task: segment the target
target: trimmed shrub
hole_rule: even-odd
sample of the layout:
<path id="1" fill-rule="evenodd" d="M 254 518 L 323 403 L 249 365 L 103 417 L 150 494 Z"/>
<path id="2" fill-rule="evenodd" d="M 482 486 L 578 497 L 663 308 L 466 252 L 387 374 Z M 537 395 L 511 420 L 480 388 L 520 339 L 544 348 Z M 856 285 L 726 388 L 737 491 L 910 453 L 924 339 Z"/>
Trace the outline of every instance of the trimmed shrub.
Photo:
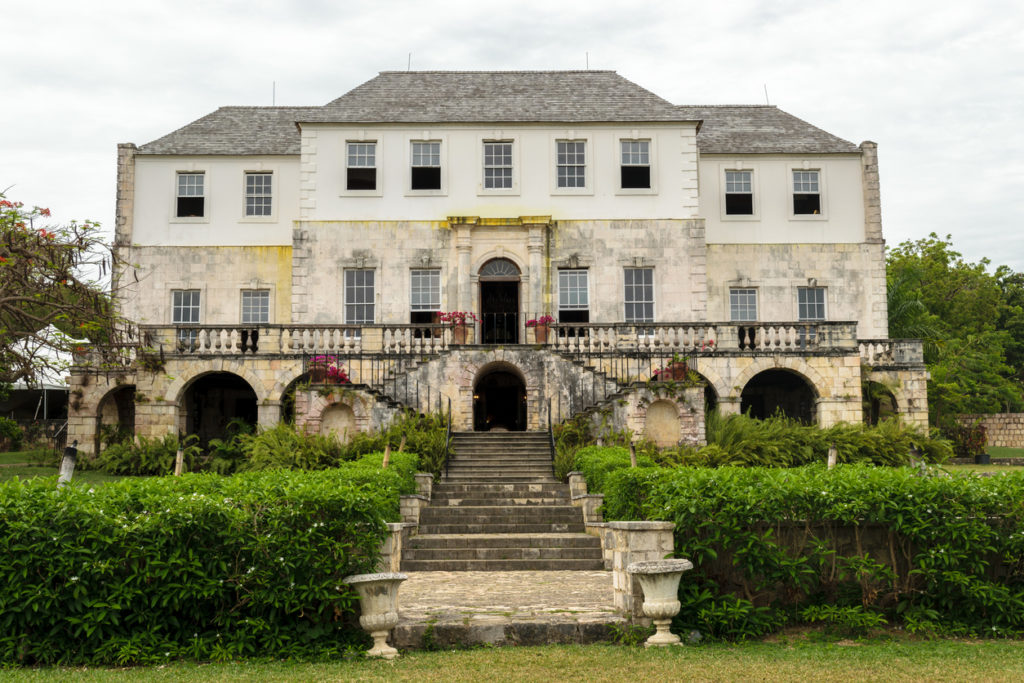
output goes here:
<path id="1" fill-rule="evenodd" d="M 624 468 L 608 476 L 604 485 L 606 519 L 659 519 L 675 521 L 675 554 L 693 560 L 695 568 L 682 583 L 679 596 L 683 604 L 676 626 L 725 637 L 752 637 L 802 614 L 824 619 L 822 610 L 806 610 L 815 604 L 844 608 L 829 617 L 839 621 L 866 613 L 861 626 L 879 617 L 915 631 L 962 635 L 1008 636 L 1024 630 L 1024 472 L 989 478 L 973 476 L 922 476 L 918 469 L 845 465 L 829 472 L 822 464 L 792 469 L 750 468 Z"/>
<path id="2" fill-rule="evenodd" d="M 56 491 L 53 478 L 13 481 L 0 485 L 0 664 L 151 663 L 179 657 L 222 660 L 256 655 L 279 657 L 341 655 L 366 638 L 355 620 L 356 594 L 340 581 L 345 575 L 373 570 L 386 529 L 384 521 L 398 518 L 398 489 L 405 484 L 399 457 L 395 469 L 373 471 L 371 462 L 320 472 L 273 470 L 224 477 L 208 474 L 125 480 L 94 489 L 75 484 Z"/>
<path id="3" fill-rule="evenodd" d="M 575 458 L 575 468 L 583 474 L 587 482 L 589 492 L 603 492 L 606 478 L 611 472 L 631 466 L 629 448 L 621 446 L 588 446 L 577 450 Z M 637 463 L 639 467 L 652 467 L 656 463 L 648 456 L 637 453 Z"/>
<path id="4" fill-rule="evenodd" d="M 16 451 L 20 450 L 24 439 L 24 432 L 15 420 L 4 417 L 0 417 L 0 451 Z"/>

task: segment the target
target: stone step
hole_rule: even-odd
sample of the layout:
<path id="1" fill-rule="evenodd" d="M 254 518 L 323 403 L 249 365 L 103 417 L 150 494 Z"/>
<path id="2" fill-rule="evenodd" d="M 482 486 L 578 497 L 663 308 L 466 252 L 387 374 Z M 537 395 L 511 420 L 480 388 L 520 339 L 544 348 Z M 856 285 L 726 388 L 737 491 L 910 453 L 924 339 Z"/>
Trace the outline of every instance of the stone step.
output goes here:
<path id="1" fill-rule="evenodd" d="M 601 549 L 588 547 L 573 548 L 555 547 L 551 548 L 487 547 L 463 548 L 403 549 L 402 561 L 409 560 L 558 560 L 566 559 L 603 561 Z"/>
<path id="2" fill-rule="evenodd" d="M 588 534 L 572 533 L 505 533 L 503 534 L 422 534 L 413 536 L 408 539 L 408 546 L 415 549 L 439 549 L 443 548 L 462 549 L 471 547 L 484 548 L 601 548 L 600 538 Z"/>
<path id="3" fill-rule="evenodd" d="M 599 559 L 514 559 L 492 560 L 457 560 L 448 559 L 444 560 L 402 560 L 401 571 L 539 571 L 543 570 L 576 571 L 590 571 L 603 569 L 603 562 Z"/>
<path id="4" fill-rule="evenodd" d="M 441 498 L 448 496 L 461 496 L 467 493 L 478 492 L 482 495 L 487 496 L 500 494 L 518 496 L 526 494 L 568 495 L 568 486 L 562 483 L 553 481 L 545 483 L 497 483 L 475 482 L 446 482 L 442 481 L 433 487 L 433 498 Z"/>
<path id="5" fill-rule="evenodd" d="M 524 462 L 543 461 L 550 462 L 551 458 L 550 454 L 546 452 L 512 453 L 497 450 L 493 452 L 466 453 L 460 452 L 449 458 L 449 463 L 469 461 L 474 462 L 495 462 L 499 463 L 512 462 Z"/>
<path id="6" fill-rule="evenodd" d="M 571 499 L 566 495 L 561 497 L 498 497 L 486 498 L 434 497 L 431 502 L 431 506 L 445 507 L 443 506 L 457 507 L 468 506 L 472 507 L 481 506 L 501 507 L 514 506 L 536 506 L 571 505 Z"/>
<path id="7" fill-rule="evenodd" d="M 478 474 L 486 477 L 497 476 L 513 476 L 517 475 L 534 476 L 551 476 L 552 470 L 550 465 L 522 466 L 490 467 L 470 465 L 453 465 L 446 470 L 449 478 L 456 475 L 463 476 Z"/>
<path id="8" fill-rule="evenodd" d="M 555 479 L 549 475 L 545 477 L 539 476 L 527 476 L 523 475 L 501 476 L 461 475 L 454 475 L 448 480 L 455 482 L 475 482 L 489 484 L 501 484 L 505 483 L 520 484 L 533 484 L 556 483 Z"/>
<path id="9" fill-rule="evenodd" d="M 556 523 L 582 521 L 581 509 L 570 506 L 533 506 L 485 507 L 439 506 L 424 508 L 420 514 L 420 524 L 424 526 L 436 524 L 470 523 L 479 524 L 501 523 L 506 524 L 523 523 L 527 524 L 540 523 Z"/>
<path id="10" fill-rule="evenodd" d="M 424 534 L 491 534 L 514 533 L 584 533 L 585 529 L 582 520 L 578 522 L 528 523 L 455 523 L 420 525 L 419 533 Z"/>

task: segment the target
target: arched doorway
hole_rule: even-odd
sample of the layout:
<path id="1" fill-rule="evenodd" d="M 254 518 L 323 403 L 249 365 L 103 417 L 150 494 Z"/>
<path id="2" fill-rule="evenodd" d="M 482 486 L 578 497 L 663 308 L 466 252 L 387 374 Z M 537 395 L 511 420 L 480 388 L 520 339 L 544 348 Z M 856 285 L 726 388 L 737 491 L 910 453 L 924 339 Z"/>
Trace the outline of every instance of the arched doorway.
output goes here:
<path id="1" fill-rule="evenodd" d="M 511 261 L 504 258 L 496 258 L 484 263 L 479 272 L 481 312 L 482 344 L 515 344 L 519 342 L 520 269 Z"/>
<path id="2" fill-rule="evenodd" d="M 97 411 L 97 423 L 95 453 L 100 454 L 107 446 L 132 438 L 135 433 L 135 397 L 136 389 L 134 385 L 122 385 L 109 392 L 99 403 Z"/>
<path id="3" fill-rule="evenodd" d="M 745 386 L 741 395 L 741 411 L 757 419 L 764 419 L 778 413 L 807 424 L 816 422 L 816 395 L 814 390 L 803 377 L 790 371 L 773 369 L 764 371 L 754 376 Z"/>
<path id="4" fill-rule="evenodd" d="M 893 418 L 898 416 L 898 403 L 892 391 L 883 383 L 865 380 L 862 384 L 862 403 L 864 422 L 871 426 L 877 425 L 880 421 Z"/>
<path id="5" fill-rule="evenodd" d="M 253 389 L 242 377 L 226 372 L 217 372 L 202 376 L 191 383 L 184 393 L 185 427 L 186 433 L 199 435 L 199 446 L 205 448 L 211 439 L 229 437 L 228 425 L 234 420 L 240 420 L 252 426 L 257 424 L 257 397 Z"/>
<path id="6" fill-rule="evenodd" d="M 518 374 L 499 368 L 485 374 L 477 382 L 474 388 L 474 431 L 506 430 L 511 431 L 525 431 L 527 427 L 525 384 Z"/>

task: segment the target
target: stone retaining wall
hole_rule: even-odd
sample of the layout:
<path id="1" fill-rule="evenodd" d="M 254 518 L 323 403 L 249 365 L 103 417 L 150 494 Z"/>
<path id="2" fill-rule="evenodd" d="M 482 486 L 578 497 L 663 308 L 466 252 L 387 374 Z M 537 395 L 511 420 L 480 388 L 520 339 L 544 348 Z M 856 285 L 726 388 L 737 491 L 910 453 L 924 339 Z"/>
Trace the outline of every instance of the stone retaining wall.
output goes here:
<path id="1" fill-rule="evenodd" d="M 972 414 L 960 415 L 956 418 L 961 425 L 969 426 L 977 423 L 985 427 L 987 438 L 987 445 L 997 447 L 1024 448 L 1024 413 L 1000 413 L 998 414 Z"/>

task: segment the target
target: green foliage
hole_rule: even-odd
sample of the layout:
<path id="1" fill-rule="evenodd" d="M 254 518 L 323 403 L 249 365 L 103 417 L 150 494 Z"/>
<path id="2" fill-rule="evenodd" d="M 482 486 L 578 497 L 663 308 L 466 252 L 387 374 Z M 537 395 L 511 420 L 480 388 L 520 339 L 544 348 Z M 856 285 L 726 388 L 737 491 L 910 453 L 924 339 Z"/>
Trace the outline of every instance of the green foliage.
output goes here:
<path id="1" fill-rule="evenodd" d="M 605 480 L 608 474 L 622 468 L 629 468 L 631 463 L 629 449 L 623 446 L 588 446 L 578 450 L 575 457 L 574 468 L 583 474 L 588 484 L 589 490 L 596 492 L 603 491 Z M 656 464 L 650 457 L 637 453 L 637 463 L 639 467 L 650 467 Z"/>
<path id="2" fill-rule="evenodd" d="M 954 453 L 958 457 L 974 458 L 986 453 L 987 439 L 987 433 L 983 424 L 964 425 L 955 423 L 946 427 L 943 431 L 953 444 Z"/>
<path id="3" fill-rule="evenodd" d="M 346 449 L 335 437 L 328 435 L 306 434 L 297 430 L 290 424 L 280 423 L 255 433 L 241 433 L 237 436 L 238 448 L 245 459 L 237 464 L 238 471 L 250 471 L 268 469 L 291 469 L 318 470 L 336 466 L 345 460 Z"/>
<path id="4" fill-rule="evenodd" d="M 931 375 L 928 387 L 930 419 L 933 425 L 946 426 L 953 422 L 956 414 L 1024 410 L 1024 275 L 1002 266 L 990 274 L 988 258 L 976 263 L 968 263 L 953 249 L 949 236 L 942 240 L 933 233 L 925 239 L 904 242 L 889 251 L 887 257 L 889 331 L 892 338 L 922 338 L 925 344 L 925 360 Z"/>
<path id="5" fill-rule="evenodd" d="M 553 434 L 555 442 L 555 478 L 565 479 L 569 472 L 579 468 L 576 462 L 577 451 L 599 441 L 608 446 L 628 446 L 632 436 L 627 432 L 621 432 L 613 430 L 610 423 L 610 408 L 599 411 L 581 413 L 568 420 L 553 426 Z"/>
<path id="6" fill-rule="evenodd" d="M 866 635 L 869 629 L 882 627 L 888 623 L 882 614 L 874 611 L 866 610 L 860 605 L 847 606 L 825 605 L 810 605 L 799 612 L 802 620 L 811 623 L 819 622 L 824 623 L 841 634 L 850 637 Z"/>
<path id="7" fill-rule="evenodd" d="M 0 451 L 15 451 L 20 450 L 24 439 L 24 432 L 15 420 L 4 417 L 0 417 Z"/>
<path id="8" fill-rule="evenodd" d="M 917 469 L 845 464 L 829 472 L 822 464 L 792 469 L 750 468 L 625 468 L 607 476 L 604 489 L 606 519 L 663 519 L 675 522 L 675 551 L 696 564 L 680 588 L 683 607 L 676 626 L 720 637 L 750 637 L 813 605 L 831 605 L 837 609 L 806 612 L 842 625 L 856 625 L 855 614 L 865 614 L 860 623 L 867 626 L 875 614 L 894 622 L 902 620 L 923 631 L 942 621 L 947 633 L 1006 636 L 1024 631 L 1024 487 L 1024 472 L 984 479 L 976 476 L 928 476 Z"/>
<path id="9" fill-rule="evenodd" d="M 110 474 L 121 475 L 167 475 L 173 473 L 178 449 L 183 450 L 183 460 L 185 471 L 195 471 L 199 461 L 200 449 L 197 444 L 199 438 L 192 434 L 180 440 L 177 435 L 168 434 L 161 438 L 138 437 L 137 442 L 127 441 L 108 446 L 98 457 L 94 465 Z"/>
<path id="10" fill-rule="evenodd" d="M 355 465 L 316 473 L 273 470 L 222 477 L 211 474 L 123 480 L 93 490 L 76 484 L 56 491 L 52 479 L 0 483 L 0 664 L 111 664 L 150 663 L 175 658 L 226 660 L 257 655 L 283 658 L 339 655 L 366 638 L 355 620 L 356 595 L 340 581 L 347 575 L 373 571 L 389 518 L 397 518 L 399 468 L 385 472 Z"/>

